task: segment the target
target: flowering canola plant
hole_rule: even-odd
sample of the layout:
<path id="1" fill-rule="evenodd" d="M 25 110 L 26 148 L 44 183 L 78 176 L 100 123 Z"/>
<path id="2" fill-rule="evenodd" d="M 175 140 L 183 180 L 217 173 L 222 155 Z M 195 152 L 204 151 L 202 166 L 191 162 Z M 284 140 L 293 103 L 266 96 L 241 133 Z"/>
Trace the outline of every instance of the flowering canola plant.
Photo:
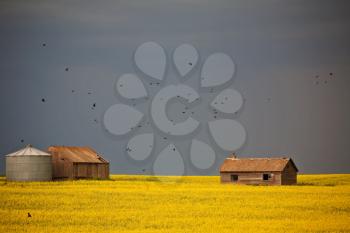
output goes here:
<path id="1" fill-rule="evenodd" d="M 181 177 L 180 181 L 171 177 L 163 177 L 162 182 L 155 176 L 141 176 L 113 175 L 110 180 L 87 180 L 52 182 L 6 182 L 5 178 L 0 178 L 0 232 L 181 232 L 350 232 L 350 175 L 298 175 L 298 186 L 251 186 L 227 184 L 220 184 L 219 177 L 215 176 L 208 177 Z"/>

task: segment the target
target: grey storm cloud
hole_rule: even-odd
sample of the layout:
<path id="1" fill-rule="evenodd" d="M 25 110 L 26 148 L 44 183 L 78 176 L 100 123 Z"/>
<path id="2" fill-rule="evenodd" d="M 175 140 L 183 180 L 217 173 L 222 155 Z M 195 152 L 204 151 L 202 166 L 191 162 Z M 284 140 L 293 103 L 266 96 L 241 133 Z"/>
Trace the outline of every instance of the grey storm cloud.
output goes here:
<path id="1" fill-rule="evenodd" d="M 350 155 L 347 147 L 350 136 L 350 109 L 347 104 L 350 99 L 350 65 L 350 18 L 347 1 L 222 1 L 181 0 L 151 1 L 31 1 L 5 0 L 0 3 L 0 152 L 1 158 L 0 173 L 4 173 L 4 155 L 30 143 L 43 150 L 51 144 L 66 145 L 90 145 L 110 160 L 112 173 L 142 173 L 142 169 L 150 172 L 152 163 L 139 164 L 127 159 L 124 150 L 126 139 L 116 140 L 107 135 L 102 126 L 101 120 L 107 108 L 118 102 L 113 89 L 117 76 L 135 71 L 132 57 L 135 50 L 142 42 L 155 41 L 164 46 L 169 60 L 174 49 L 183 42 L 193 44 L 199 51 L 201 64 L 213 52 L 224 52 L 232 56 L 238 68 L 233 86 L 242 93 L 246 101 L 238 117 L 249 135 L 246 144 L 238 153 L 242 156 L 271 155 L 291 155 L 303 173 L 344 173 L 350 170 Z M 219 153 L 219 160 L 214 168 L 204 174 L 217 174 L 217 166 L 225 157 L 225 153 Z M 177 79 L 171 69 L 167 77 Z M 190 167 L 187 174 L 197 174 Z M 96 108 L 90 109 L 93 103 L 97 103 Z M 203 108 L 200 114 L 207 114 Z M 187 151 L 185 143 L 182 150 Z"/>

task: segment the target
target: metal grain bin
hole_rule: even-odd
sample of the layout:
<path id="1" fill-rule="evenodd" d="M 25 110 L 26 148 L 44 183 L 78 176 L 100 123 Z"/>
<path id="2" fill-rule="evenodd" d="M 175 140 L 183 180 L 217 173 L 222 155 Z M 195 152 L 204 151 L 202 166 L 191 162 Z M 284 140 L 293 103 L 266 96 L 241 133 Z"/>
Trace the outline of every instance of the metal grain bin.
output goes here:
<path id="1" fill-rule="evenodd" d="M 6 177 L 8 181 L 48 181 L 52 180 L 52 158 L 51 154 L 42 151 L 32 147 L 31 145 L 27 145 L 26 147 L 16 152 L 6 155 Z"/>

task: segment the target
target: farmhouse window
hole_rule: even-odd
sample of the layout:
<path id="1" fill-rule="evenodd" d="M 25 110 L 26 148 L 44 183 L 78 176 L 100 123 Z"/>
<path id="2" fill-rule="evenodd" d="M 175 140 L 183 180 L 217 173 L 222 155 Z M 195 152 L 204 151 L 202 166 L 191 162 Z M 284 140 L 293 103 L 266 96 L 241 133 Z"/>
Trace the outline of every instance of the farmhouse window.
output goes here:
<path id="1" fill-rule="evenodd" d="M 263 174 L 263 180 L 269 180 L 271 178 L 271 174 Z"/>
<path id="2" fill-rule="evenodd" d="M 238 181 L 238 175 L 231 175 L 231 181 L 235 182 Z"/>

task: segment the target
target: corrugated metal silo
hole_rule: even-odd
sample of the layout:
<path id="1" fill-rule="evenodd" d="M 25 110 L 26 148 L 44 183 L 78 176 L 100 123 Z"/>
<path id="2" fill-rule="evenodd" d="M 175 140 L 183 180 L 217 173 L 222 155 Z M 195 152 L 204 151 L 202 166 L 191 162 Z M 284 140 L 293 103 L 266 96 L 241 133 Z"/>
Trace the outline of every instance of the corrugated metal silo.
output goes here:
<path id="1" fill-rule="evenodd" d="M 52 180 L 52 158 L 51 154 L 42 151 L 32 147 L 31 145 L 27 145 L 26 147 L 16 152 L 6 155 L 6 177 L 8 181 L 47 181 Z"/>

